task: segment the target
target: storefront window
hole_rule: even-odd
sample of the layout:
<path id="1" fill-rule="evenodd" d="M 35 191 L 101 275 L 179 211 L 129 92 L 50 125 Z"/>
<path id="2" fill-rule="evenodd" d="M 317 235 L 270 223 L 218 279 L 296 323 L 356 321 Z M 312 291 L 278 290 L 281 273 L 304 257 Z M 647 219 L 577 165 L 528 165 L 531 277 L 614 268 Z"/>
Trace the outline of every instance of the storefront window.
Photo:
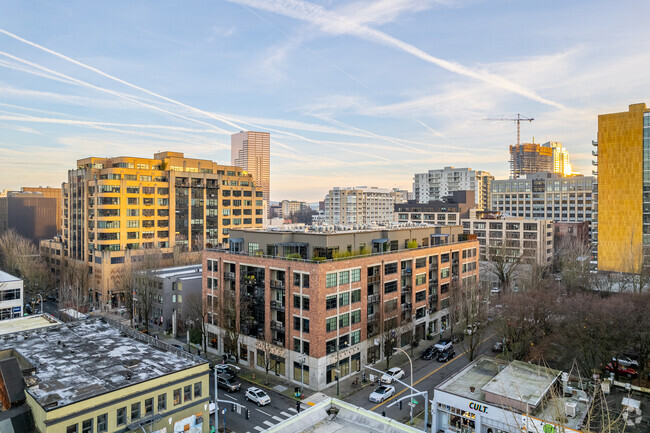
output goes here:
<path id="1" fill-rule="evenodd" d="M 298 362 L 294 362 L 294 380 L 299 381 L 301 381 L 301 364 Z M 309 385 L 309 368 L 308 364 L 303 366 L 302 381 L 305 385 Z"/>

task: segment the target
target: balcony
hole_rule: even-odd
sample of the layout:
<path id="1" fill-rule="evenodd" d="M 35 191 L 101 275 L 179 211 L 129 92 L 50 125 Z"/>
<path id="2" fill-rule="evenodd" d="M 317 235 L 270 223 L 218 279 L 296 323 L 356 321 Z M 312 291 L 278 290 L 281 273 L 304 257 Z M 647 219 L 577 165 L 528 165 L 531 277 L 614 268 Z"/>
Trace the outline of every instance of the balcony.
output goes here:
<path id="1" fill-rule="evenodd" d="M 377 274 L 377 275 L 368 276 L 368 282 L 369 284 L 373 283 L 377 283 L 380 282 L 380 275 Z"/>
<path id="2" fill-rule="evenodd" d="M 272 279 L 270 284 L 272 289 L 284 289 L 285 285 L 284 286 L 284 281 L 280 280 L 276 280 Z"/>
<path id="3" fill-rule="evenodd" d="M 598 151 L 596 150 L 592 150 L 592 156 L 597 157 L 598 155 Z"/>
<path id="4" fill-rule="evenodd" d="M 412 292 L 412 288 L 409 286 L 403 286 L 401 289 L 401 293 L 407 295 L 411 296 L 410 295 Z"/>
<path id="5" fill-rule="evenodd" d="M 279 332 L 285 332 L 285 327 L 283 323 L 278 321 L 271 320 L 270 326 L 272 331 L 273 330 Z"/>
<path id="6" fill-rule="evenodd" d="M 224 279 L 226 280 L 235 281 L 235 273 L 233 272 L 225 272 L 224 275 Z"/>
<path id="7" fill-rule="evenodd" d="M 403 312 L 406 311 L 411 311 L 412 309 L 412 304 L 410 303 L 404 303 L 406 304 L 402 304 L 401 309 Z"/>
<path id="8" fill-rule="evenodd" d="M 368 324 L 372 324 L 380 322 L 379 321 L 379 314 L 375 313 L 371 314 L 369 314 L 368 317 L 367 322 L 368 320 Z"/>
<path id="9" fill-rule="evenodd" d="M 401 275 L 411 275 L 412 273 L 412 269 L 410 268 L 405 268 L 407 269 L 402 269 L 401 271 Z"/>
<path id="10" fill-rule="evenodd" d="M 591 161 L 592 165 L 593 166 L 598 166 L 598 162 L 597 160 L 593 160 Z"/>
<path id="11" fill-rule="evenodd" d="M 380 295 L 377 293 L 378 294 L 374 294 L 368 295 L 368 303 L 378 303 L 380 299 Z"/>
<path id="12" fill-rule="evenodd" d="M 598 141 L 592 140 L 592 146 L 597 147 L 598 145 Z"/>
<path id="13" fill-rule="evenodd" d="M 282 347 L 285 345 L 283 340 L 277 339 L 272 339 L 272 343 L 275 345 Z"/>
<path id="14" fill-rule="evenodd" d="M 271 301 L 270 304 L 270 308 L 273 310 L 284 312 L 285 310 L 285 305 L 283 302 L 275 301 Z"/>

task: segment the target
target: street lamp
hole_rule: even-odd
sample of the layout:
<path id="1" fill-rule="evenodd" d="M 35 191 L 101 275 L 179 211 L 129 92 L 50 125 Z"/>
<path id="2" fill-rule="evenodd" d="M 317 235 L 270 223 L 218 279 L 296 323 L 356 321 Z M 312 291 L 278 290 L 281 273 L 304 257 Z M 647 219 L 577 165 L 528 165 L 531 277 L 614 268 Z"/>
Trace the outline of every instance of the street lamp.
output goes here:
<path id="1" fill-rule="evenodd" d="M 300 394 L 302 397 L 304 385 L 304 367 L 305 357 L 305 353 L 303 352 L 301 356 L 301 383 Z"/>
<path id="2" fill-rule="evenodd" d="M 218 370 L 215 366 L 214 372 L 214 376 L 215 398 L 215 427 L 217 433 L 219 429 L 218 418 L 219 411 L 218 402 Z M 235 368 L 235 369 L 239 370 L 241 369 L 237 366 L 229 364 L 221 364 L 219 365 L 223 365 Z M 225 427 L 224 430 L 225 432 Z"/>
<path id="3" fill-rule="evenodd" d="M 41 304 L 41 314 L 43 314 L 43 303 L 44 303 L 42 295 L 39 293 L 36 295 L 40 298 Z"/>
<path id="4" fill-rule="evenodd" d="M 407 357 L 409 361 L 410 365 L 410 377 L 411 381 L 410 383 L 412 390 L 413 388 L 413 371 L 412 362 L 410 357 L 407 352 L 402 349 L 398 347 L 397 347 L 392 350 L 398 350 L 405 354 Z M 413 422 L 413 405 L 411 401 L 409 405 L 410 407 L 410 423 L 412 426 Z M 425 405 L 425 409 L 426 411 L 426 407 Z"/>
<path id="5" fill-rule="evenodd" d="M 339 352 L 341 344 L 339 340 L 337 338 L 337 359 L 336 364 L 337 368 L 335 371 L 337 374 L 336 378 L 337 382 L 337 396 L 341 395 L 340 394 L 340 377 L 341 373 L 340 368 Z M 347 340 L 343 340 L 343 347 L 347 346 Z"/>

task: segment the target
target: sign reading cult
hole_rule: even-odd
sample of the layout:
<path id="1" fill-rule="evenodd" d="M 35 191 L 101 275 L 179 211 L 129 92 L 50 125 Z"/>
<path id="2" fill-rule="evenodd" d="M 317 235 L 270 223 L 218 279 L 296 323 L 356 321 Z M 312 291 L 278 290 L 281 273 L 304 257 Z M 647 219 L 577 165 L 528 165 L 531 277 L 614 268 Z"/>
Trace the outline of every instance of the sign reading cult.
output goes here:
<path id="1" fill-rule="evenodd" d="M 487 414 L 488 407 L 478 403 L 472 402 L 469 403 L 469 408 L 473 410 Z"/>

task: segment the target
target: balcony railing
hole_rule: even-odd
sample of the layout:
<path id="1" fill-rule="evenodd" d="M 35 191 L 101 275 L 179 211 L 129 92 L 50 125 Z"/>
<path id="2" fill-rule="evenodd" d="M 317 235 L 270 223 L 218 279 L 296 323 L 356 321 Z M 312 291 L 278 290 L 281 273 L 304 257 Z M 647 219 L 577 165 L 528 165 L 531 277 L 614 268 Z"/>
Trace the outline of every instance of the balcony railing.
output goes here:
<path id="1" fill-rule="evenodd" d="M 408 311 L 412 310 L 412 304 L 408 303 L 404 303 L 406 304 L 402 304 L 401 308 L 403 312 L 404 311 Z"/>
<path id="2" fill-rule="evenodd" d="M 272 279 L 270 285 L 271 283 L 271 288 L 278 289 L 284 289 L 285 285 L 284 286 L 284 281 L 280 280 L 276 280 Z"/>
<path id="3" fill-rule="evenodd" d="M 368 276 L 368 283 L 376 283 L 380 282 L 380 275 L 371 275 L 373 276 Z"/>
<path id="4" fill-rule="evenodd" d="M 283 323 L 278 321 L 274 321 L 272 320 L 270 324 L 271 329 L 280 332 L 285 332 L 285 327 Z"/>
<path id="5" fill-rule="evenodd" d="M 402 269 L 401 271 L 401 275 L 411 275 L 412 273 L 412 269 L 410 268 L 405 268 L 407 269 Z"/>
<path id="6" fill-rule="evenodd" d="M 225 280 L 230 280 L 234 281 L 235 279 L 235 273 L 233 272 L 225 272 L 224 275 Z"/>
<path id="7" fill-rule="evenodd" d="M 380 296 L 379 294 L 370 294 L 372 295 L 368 295 L 368 303 L 375 303 L 379 302 Z"/>
<path id="8" fill-rule="evenodd" d="M 270 304 L 270 308 L 273 310 L 284 312 L 285 310 L 285 304 L 281 302 L 277 301 L 271 301 Z"/>
<path id="9" fill-rule="evenodd" d="M 277 345 L 281 347 L 284 347 L 284 342 L 283 340 L 273 339 L 272 342 L 275 345 Z"/>

